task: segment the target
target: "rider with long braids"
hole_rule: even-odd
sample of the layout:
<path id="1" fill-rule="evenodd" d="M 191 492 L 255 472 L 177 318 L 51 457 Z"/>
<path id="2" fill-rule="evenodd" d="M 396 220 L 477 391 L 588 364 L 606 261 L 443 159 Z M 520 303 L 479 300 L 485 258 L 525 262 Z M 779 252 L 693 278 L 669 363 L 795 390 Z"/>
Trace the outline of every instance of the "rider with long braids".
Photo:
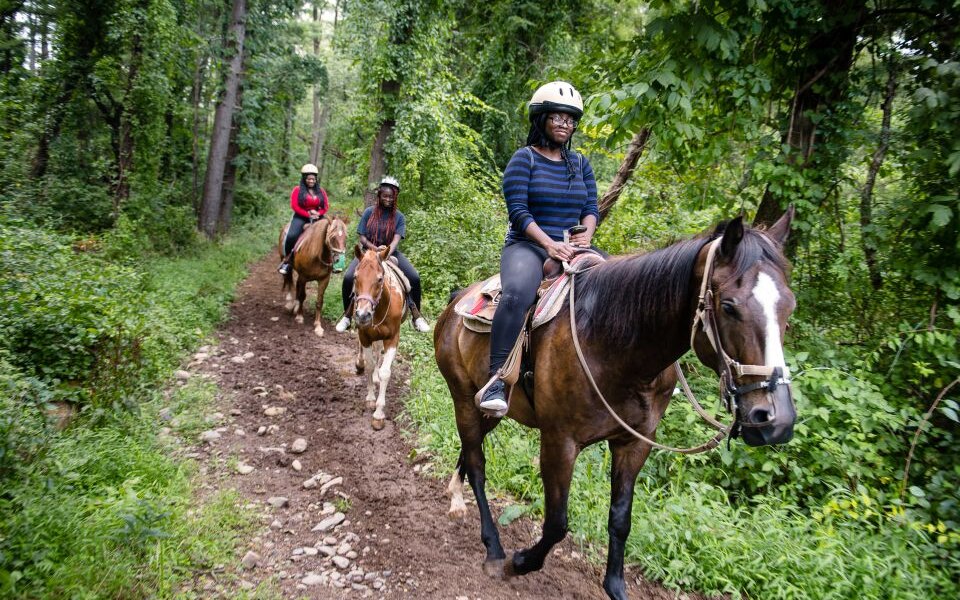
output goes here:
<path id="1" fill-rule="evenodd" d="M 505 168 L 503 179 L 503 192 L 507 206 L 510 225 L 502 252 L 500 267 L 502 294 L 492 323 L 489 372 L 492 379 L 483 389 L 478 406 L 489 414 L 502 414 L 508 407 L 505 388 L 500 371 L 523 327 L 525 315 L 534 302 L 543 274 L 543 265 L 549 256 L 559 261 L 572 259 L 577 247 L 589 247 L 599 220 L 596 182 L 590 161 L 571 149 L 571 138 L 583 113 L 583 103 L 579 93 L 570 83 L 555 81 L 537 88 L 528 105 L 530 125 L 526 146 L 515 152 Z M 577 225 L 585 226 L 565 243 L 564 232 Z"/>
<path id="2" fill-rule="evenodd" d="M 376 202 L 373 206 L 366 208 L 359 221 L 357 228 L 360 243 L 363 248 L 377 250 L 382 247 L 389 247 L 388 256 L 395 256 L 399 267 L 410 283 L 410 309 L 414 319 L 413 324 L 418 331 L 424 332 L 429 331 L 429 325 L 420 312 L 421 298 L 421 281 L 418 271 L 399 249 L 400 240 L 406 237 L 406 226 L 404 214 L 396 208 L 400 187 L 398 181 L 390 176 L 384 176 L 378 187 Z M 344 315 L 335 327 L 338 332 L 345 332 L 350 324 L 352 316 L 354 274 L 360 259 L 354 258 L 344 273 L 342 292 Z"/>

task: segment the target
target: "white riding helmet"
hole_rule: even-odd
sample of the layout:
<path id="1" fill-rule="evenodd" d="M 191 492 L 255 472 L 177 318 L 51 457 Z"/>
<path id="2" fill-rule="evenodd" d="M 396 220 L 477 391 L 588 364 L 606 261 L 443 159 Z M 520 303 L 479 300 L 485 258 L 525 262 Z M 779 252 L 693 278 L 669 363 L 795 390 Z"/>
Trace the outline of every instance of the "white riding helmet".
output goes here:
<path id="1" fill-rule="evenodd" d="M 400 187 L 398 180 L 392 176 L 386 175 L 380 180 L 379 186 L 389 185 L 395 188 L 399 193 Z"/>
<path id="2" fill-rule="evenodd" d="M 580 93 L 569 83 L 559 80 L 542 85 L 535 91 L 528 105 L 528 110 L 530 118 L 543 113 L 554 112 L 561 112 L 570 114 L 579 119 L 583 114 L 583 103 Z"/>
<path id="3" fill-rule="evenodd" d="M 300 171 L 302 175 L 307 175 L 309 174 L 318 175 L 318 170 L 317 166 L 313 164 L 308 163 L 303 165 Z"/>

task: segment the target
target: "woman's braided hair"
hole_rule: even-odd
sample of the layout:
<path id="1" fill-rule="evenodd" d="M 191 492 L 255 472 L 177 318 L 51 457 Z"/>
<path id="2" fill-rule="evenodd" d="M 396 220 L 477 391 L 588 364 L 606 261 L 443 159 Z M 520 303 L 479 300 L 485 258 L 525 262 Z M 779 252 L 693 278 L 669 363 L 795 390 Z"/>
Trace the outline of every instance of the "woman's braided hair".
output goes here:
<path id="1" fill-rule="evenodd" d="M 385 189 L 394 189 L 393 186 L 382 184 L 378 189 L 377 198 L 372 212 L 368 220 L 366 229 L 368 233 L 367 238 L 372 242 L 381 246 L 379 242 L 383 240 L 382 245 L 389 245 L 395 235 L 396 225 L 396 213 L 397 205 L 395 200 L 393 208 L 388 211 L 384 211 L 380 204 L 379 197 L 380 190 Z M 400 191 L 396 191 L 398 197 Z"/>
<path id="2" fill-rule="evenodd" d="M 568 182 L 568 187 L 571 186 L 577 172 L 572 159 L 571 150 L 572 132 L 570 137 L 565 143 L 559 144 L 550 139 L 546 133 L 546 121 L 548 117 L 548 113 L 544 112 L 531 117 L 531 123 L 526 142 L 527 145 L 531 145 L 554 149 L 559 148 L 560 150 L 562 159 L 566 166 Z"/>

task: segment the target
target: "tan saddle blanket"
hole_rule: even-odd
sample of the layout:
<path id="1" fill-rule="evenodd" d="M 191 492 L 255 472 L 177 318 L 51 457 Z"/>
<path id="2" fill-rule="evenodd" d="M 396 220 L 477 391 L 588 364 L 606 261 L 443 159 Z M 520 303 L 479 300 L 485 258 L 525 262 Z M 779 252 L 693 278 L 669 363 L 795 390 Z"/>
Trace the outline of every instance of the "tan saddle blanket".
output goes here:
<path id="1" fill-rule="evenodd" d="M 405 294 L 409 294 L 411 290 L 411 285 L 407 277 L 403 273 L 398 264 L 396 257 L 390 256 L 383 264 L 385 268 L 389 270 L 398 280 L 400 282 Z"/>
<path id="2" fill-rule="evenodd" d="M 454 307 L 455 312 L 463 318 L 464 325 L 470 330 L 480 333 L 489 333 L 493 319 L 500 300 L 502 290 L 499 272 L 470 288 Z M 536 329 L 553 319 L 564 305 L 571 278 L 567 273 L 561 271 L 561 275 L 543 281 L 538 291 L 538 300 L 533 309 L 532 329 Z M 578 272 L 605 260 L 600 255 L 592 252 L 584 252 L 576 256 L 570 264 L 573 269 Z M 548 268 L 545 264 L 545 272 L 549 272 Z"/>

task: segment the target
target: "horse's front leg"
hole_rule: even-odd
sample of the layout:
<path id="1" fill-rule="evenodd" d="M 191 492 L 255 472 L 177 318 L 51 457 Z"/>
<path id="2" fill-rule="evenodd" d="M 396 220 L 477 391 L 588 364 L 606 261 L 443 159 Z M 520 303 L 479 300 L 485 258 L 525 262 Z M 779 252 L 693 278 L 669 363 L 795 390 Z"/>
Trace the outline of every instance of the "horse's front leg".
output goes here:
<path id="1" fill-rule="evenodd" d="M 566 535 L 568 528 L 567 514 L 569 490 L 575 461 L 580 450 L 571 438 L 555 433 L 542 432 L 540 460 L 545 497 L 545 517 L 542 536 L 536 544 L 529 548 L 515 553 L 511 562 L 511 574 L 523 575 L 542 568 L 547 555 L 554 545 L 560 542 Z"/>
<path id="2" fill-rule="evenodd" d="M 317 336 L 321 337 L 325 334 L 322 325 L 322 313 L 325 291 L 329 283 L 330 278 L 329 274 L 325 277 L 321 277 L 318 282 L 317 296 L 315 310 L 314 331 Z"/>
<path id="3" fill-rule="evenodd" d="M 478 507 L 481 525 L 481 540 L 487 550 L 483 566 L 484 571 L 488 576 L 500 578 L 504 577 L 504 562 L 506 555 L 502 546 L 497 528 L 491 513 L 485 491 L 485 456 L 483 450 L 483 440 L 486 434 L 498 424 L 500 419 L 482 417 L 473 402 L 474 389 L 458 398 L 454 389 L 450 386 L 456 400 L 455 405 L 457 426 L 461 441 L 461 453 L 457 471 L 450 482 L 454 493 L 460 490 L 464 474 L 468 477 Z M 451 513 L 455 507 L 451 503 Z"/>
<path id="4" fill-rule="evenodd" d="M 297 277 L 296 290 L 296 304 L 294 313 L 295 315 L 295 321 L 299 324 L 304 324 L 303 307 L 306 297 L 306 278 L 302 275 Z"/>
<path id="5" fill-rule="evenodd" d="M 611 478 L 611 497 L 608 521 L 608 530 L 609 542 L 607 563 L 603 586 L 609 597 L 615 600 L 626 600 L 627 596 L 623 572 L 625 544 L 631 529 L 632 507 L 636 477 L 648 457 L 651 447 L 637 439 L 624 443 L 609 442 L 612 455 Z"/>
<path id="6" fill-rule="evenodd" d="M 367 384 L 366 404 L 368 409 L 374 408 L 376 400 L 376 393 L 379 383 L 379 371 L 378 367 L 379 355 L 379 351 L 378 347 L 382 342 L 375 341 L 363 349 L 365 362 L 369 363 L 370 367 L 370 372 L 367 380 Z"/>
<path id="7" fill-rule="evenodd" d="M 391 376 L 391 367 L 397 351 L 397 347 L 399 340 L 399 333 L 392 338 L 384 342 L 384 351 L 381 363 L 377 371 L 379 378 L 379 392 L 377 398 L 372 420 L 372 425 L 375 430 L 379 430 L 384 427 L 385 415 L 384 409 L 385 405 L 385 392 Z"/>

